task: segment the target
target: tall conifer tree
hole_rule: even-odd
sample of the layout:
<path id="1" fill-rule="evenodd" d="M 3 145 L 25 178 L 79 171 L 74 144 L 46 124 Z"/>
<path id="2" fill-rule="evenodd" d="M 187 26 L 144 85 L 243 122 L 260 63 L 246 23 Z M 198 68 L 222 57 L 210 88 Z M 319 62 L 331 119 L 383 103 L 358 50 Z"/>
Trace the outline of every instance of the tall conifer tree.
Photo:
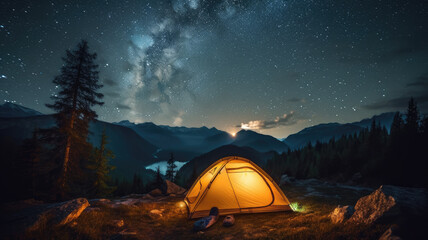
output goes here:
<path id="1" fill-rule="evenodd" d="M 53 129 L 51 137 L 53 138 L 54 151 L 58 156 L 61 167 L 59 179 L 59 189 L 63 198 L 69 179 L 71 166 L 79 165 L 80 159 L 84 158 L 82 154 L 87 154 L 90 145 L 87 141 L 89 122 L 95 119 L 97 115 L 95 111 L 90 108 L 96 105 L 102 105 L 103 94 L 97 91 L 103 86 L 98 83 L 98 66 L 94 62 L 97 56 L 95 52 L 90 54 L 87 41 L 82 40 L 77 46 L 76 50 L 67 50 L 66 55 L 63 59 L 64 63 L 61 69 L 61 74 L 56 77 L 53 82 L 59 90 L 57 94 L 51 97 L 55 103 L 45 105 L 56 112 L 55 119 L 56 117 L 57 127 Z"/>
<path id="2" fill-rule="evenodd" d="M 166 178 L 171 181 L 174 182 L 174 178 L 175 170 L 176 167 L 173 153 L 170 154 L 170 158 L 167 162 Z"/>
<path id="3" fill-rule="evenodd" d="M 419 124 L 420 118 L 419 111 L 417 107 L 417 105 L 414 99 L 412 97 L 409 101 L 406 116 L 406 120 L 405 127 L 408 135 L 413 136 L 417 134 L 419 128 Z"/>
<path id="4" fill-rule="evenodd" d="M 111 150 L 106 147 L 107 143 L 107 136 L 104 129 L 103 130 L 100 143 L 100 146 L 93 149 L 93 153 L 89 164 L 88 169 L 92 170 L 93 174 L 92 179 L 92 183 L 90 187 L 90 194 L 96 197 L 105 197 L 111 194 L 115 190 L 116 189 L 108 184 L 111 182 L 110 173 L 115 167 L 110 165 L 109 161 L 115 158 L 115 156 Z"/>

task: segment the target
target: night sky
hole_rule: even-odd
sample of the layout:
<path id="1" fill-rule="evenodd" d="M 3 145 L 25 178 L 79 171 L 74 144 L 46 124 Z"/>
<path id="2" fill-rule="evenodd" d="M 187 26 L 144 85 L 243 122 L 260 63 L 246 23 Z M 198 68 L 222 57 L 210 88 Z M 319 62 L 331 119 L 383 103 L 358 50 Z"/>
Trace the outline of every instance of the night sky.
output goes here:
<path id="1" fill-rule="evenodd" d="M 0 100 L 18 103 L 44 113 L 52 113 L 43 104 L 53 102 L 48 98 L 59 90 L 51 81 L 59 72 L 66 49 L 73 49 L 81 39 L 87 39 L 91 51 L 97 52 L 105 105 L 96 109 L 100 120 L 111 122 L 127 119 L 133 122 L 151 121 L 157 124 L 214 127 L 230 132 L 237 132 L 241 127 L 282 138 L 311 125 L 328 122 L 350 122 L 384 112 L 405 109 L 410 95 L 415 97 L 423 113 L 428 113 L 428 3 L 424 1 L 366 0 L 339 1 L 319 0 L 212 1 L 192 0 L 162 1 L 32 1 L 3 0 L 0 5 Z"/>

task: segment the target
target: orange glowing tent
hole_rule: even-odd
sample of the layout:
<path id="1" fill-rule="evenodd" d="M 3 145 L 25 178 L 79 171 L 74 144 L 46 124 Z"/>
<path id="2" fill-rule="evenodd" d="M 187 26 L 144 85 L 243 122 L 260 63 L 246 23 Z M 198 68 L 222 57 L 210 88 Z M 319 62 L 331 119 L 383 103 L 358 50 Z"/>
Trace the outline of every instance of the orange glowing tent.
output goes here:
<path id="1" fill-rule="evenodd" d="M 189 218 L 195 218 L 208 216 L 209 212 L 212 207 L 218 207 L 220 215 L 234 214 L 239 213 L 249 213 L 272 212 L 291 210 L 290 203 L 282 191 L 269 175 L 253 162 L 241 157 L 231 156 L 220 159 L 207 168 L 197 179 L 189 190 L 184 200 L 189 211 Z"/>

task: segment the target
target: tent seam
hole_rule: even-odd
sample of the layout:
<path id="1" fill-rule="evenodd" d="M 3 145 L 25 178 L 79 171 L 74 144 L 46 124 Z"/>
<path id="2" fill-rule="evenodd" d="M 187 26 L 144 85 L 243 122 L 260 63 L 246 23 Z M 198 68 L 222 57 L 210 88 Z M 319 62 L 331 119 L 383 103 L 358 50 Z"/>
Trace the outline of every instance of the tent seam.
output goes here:
<path id="1" fill-rule="evenodd" d="M 227 170 L 226 168 L 226 173 L 230 184 L 231 186 L 236 200 L 239 208 L 240 210 L 241 213 L 241 208 L 235 192 L 234 189 L 233 184 L 231 182 L 229 175 L 227 171 Z"/>

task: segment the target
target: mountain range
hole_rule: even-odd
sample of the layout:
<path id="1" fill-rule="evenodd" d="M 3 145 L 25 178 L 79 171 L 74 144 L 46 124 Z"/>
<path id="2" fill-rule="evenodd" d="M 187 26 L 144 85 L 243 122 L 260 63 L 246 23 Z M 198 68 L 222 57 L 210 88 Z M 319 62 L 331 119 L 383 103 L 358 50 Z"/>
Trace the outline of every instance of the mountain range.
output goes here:
<path id="1" fill-rule="evenodd" d="M 292 134 L 283 140 L 292 150 L 302 148 L 310 142 L 314 144 L 318 141 L 322 142 L 326 142 L 333 138 L 339 138 L 344 135 L 348 135 L 360 132 L 362 130 L 371 126 L 373 119 L 379 124 L 383 127 L 386 127 L 389 132 L 395 112 L 388 112 L 376 115 L 371 118 L 367 118 L 357 122 L 343 124 L 337 123 L 332 123 L 320 124 L 310 127 L 304 129 L 295 134 Z"/>
<path id="2" fill-rule="evenodd" d="M 255 132 L 242 130 L 233 137 L 229 134 L 215 128 L 210 128 L 203 127 L 199 128 L 173 127 L 148 123 L 135 124 L 128 121 L 124 121 L 117 123 L 110 123 L 96 120 L 90 124 L 90 130 L 89 141 L 95 146 L 99 145 L 101 134 L 104 129 L 108 137 L 108 143 L 107 147 L 115 153 L 116 157 L 111 163 L 117 167 L 112 174 L 118 178 L 132 178 L 133 174 L 145 171 L 145 167 L 156 162 L 168 160 L 170 156 L 170 153 L 174 153 L 175 159 L 179 161 L 186 162 L 200 155 L 215 149 L 224 145 L 233 144 L 240 146 L 251 147 L 255 149 L 254 151 L 285 151 L 289 148 L 286 144 L 270 136 L 259 134 Z M 24 139 L 31 137 L 33 131 L 37 128 L 49 128 L 55 126 L 55 120 L 53 115 L 44 115 L 38 112 L 16 104 L 10 103 L 6 103 L 0 106 L 1 110 L 0 119 L 0 141 L 12 143 L 17 146 L 21 146 Z"/>
<path id="3" fill-rule="evenodd" d="M 39 112 L 29 108 L 24 107 L 20 105 L 9 102 L 5 102 L 4 104 L 0 105 L 0 118 L 6 118 L 23 117 L 32 116 L 43 115 L 43 114 Z"/>
<path id="4" fill-rule="evenodd" d="M 224 145 L 233 144 L 231 145 L 250 147 L 260 152 L 274 151 L 281 152 L 288 150 L 288 146 L 274 137 L 257 133 L 249 130 L 240 130 L 233 138 L 229 133 L 213 128 L 202 127 L 198 128 L 176 127 L 161 125 L 157 125 L 153 123 L 149 122 L 137 124 L 126 121 L 122 121 L 114 124 L 128 127 L 134 130 L 140 136 L 161 149 L 155 156 L 160 159 L 169 159 L 170 153 L 174 153 L 175 159 L 179 161 L 188 161 L 195 157 Z"/>
<path id="5" fill-rule="evenodd" d="M 385 113 L 361 121 L 347 124 L 333 123 L 321 124 L 307 128 L 295 134 L 290 135 L 282 141 L 268 135 L 264 135 L 250 130 L 241 130 L 234 137 L 226 132 L 213 128 L 202 127 L 198 128 L 178 127 L 159 125 L 149 122 L 136 124 L 128 121 L 123 121 L 116 123 L 110 123 L 96 120 L 90 124 L 90 132 L 89 141 L 95 146 L 99 145 L 101 134 L 104 129 L 108 137 L 108 143 L 107 147 L 115 153 L 116 158 L 111 161 L 117 168 L 113 173 L 114 177 L 130 179 L 136 173 L 147 171 L 145 167 L 156 162 L 168 160 L 172 152 L 176 161 L 187 162 L 180 171 L 184 176 L 196 166 L 198 171 L 212 162 L 223 156 L 234 155 L 246 156 L 258 163 L 262 164 L 274 151 L 279 152 L 300 148 L 310 142 L 314 143 L 318 141 L 325 142 L 334 137 L 337 138 L 345 134 L 352 134 L 370 126 L 373 118 L 383 126 L 390 128 L 394 113 Z M 55 126 L 55 120 L 53 115 L 46 115 L 31 109 L 8 102 L 0 106 L 0 142 L 12 142 L 17 146 L 21 145 L 24 139 L 31 137 L 33 130 L 37 128 L 47 128 Z"/>
<path id="6" fill-rule="evenodd" d="M 144 166 L 154 163 L 155 161 L 152 156 L 158 148 L 136 134 L 135 132 L 128 128 L 100 121 L 95 121 L 90 124 L 90 130 L 89 141 L 95 146 L 99 146 L 102 131 L 105 130 L 108 137 L 108 143 L 107 147 L 113 151 L 116 157 L 112 160 L 111 164 L 115 166 L 114 176 L 120 178 L 125 178 L 132 177 L 134 173 L 145 171 Z M 53 115 L 39 115 L 34 116 L 15 118 L 0 118 L 0 142 L 5 142 L 12 143 L 17 146 L 21 145 L 24 139 L 30 138 L 34 129 L 39 128 L 49 128 L 55 126 L 55 120 Z M 9 149 L 2 149 L 3 152 Z"/>

